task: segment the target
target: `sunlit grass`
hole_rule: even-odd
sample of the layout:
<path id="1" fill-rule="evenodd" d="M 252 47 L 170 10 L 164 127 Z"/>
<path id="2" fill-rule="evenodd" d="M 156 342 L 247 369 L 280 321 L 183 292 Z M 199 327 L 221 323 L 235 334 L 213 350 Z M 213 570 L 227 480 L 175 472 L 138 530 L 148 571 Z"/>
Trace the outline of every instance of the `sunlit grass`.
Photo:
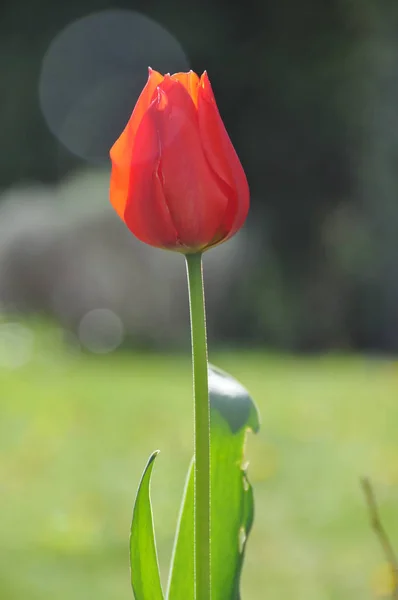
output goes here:
<path id="1" fill-rule="evenodd" d="M 189 357 L 121 353 L 103 357 L 63 351 L 53 335 L 37 331 L 31 357 L 24 366 L 0 369 L 1 418 L 0 423 L 0 594 L 1 600 L 126 600 L 131 598 L 128 567 L 128 535 L 133 501 L 141 472 L 152 449 L 161 448 L 153 479 L 155 522 L 163 576 L 166 577 L 174 529 L 186 470 L 191 456 L 192 411 Z M 387 593 L 382 553 L 370 529 L 358 479 L 365 473 L 373 479 L 386 526 L 398 546 L 398 363 L 345 357 L 287 358 L 246 351 L 211 356 L 213 362 L 234 374 L 248 387 L 260 408 L 263 423 L 260 434 L 249 439 L 250 473 L 256 496 L 256 522 L 249 544 L 243 582 L 243 600 L 335 600 L 370 599 Z"/>

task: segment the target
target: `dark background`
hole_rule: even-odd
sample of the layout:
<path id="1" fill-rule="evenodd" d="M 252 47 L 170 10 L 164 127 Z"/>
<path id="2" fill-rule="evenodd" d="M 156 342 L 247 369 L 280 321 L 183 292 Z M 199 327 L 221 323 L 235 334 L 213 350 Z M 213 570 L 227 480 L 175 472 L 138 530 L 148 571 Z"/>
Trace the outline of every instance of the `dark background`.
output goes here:
<path id="1" fill-rule="evenodd" d="M 86 162 L 63 147 L 49 130 L 38 98 L 43 60 L 52 41 L 66 26 L 87 15 L 105 9 L 137 10 L 162 26 L 181 44 L 192 70 L 209 72 L 222 116 L 247 173 L 252 193 L 252 207 L 246 231 L 253 235 L 254 258 L 248 258 L 241 280 L 227 289 L 236 299 L 230 312 L 220 308 L 223 317 L 216 320 L 218 338 L 295 350 L 353 349 L 398 352 L 398 84 L 398 4 L 393 1 L 352 0 L 315 0 L 166 2 L 159 0 L 140 2 L 105 2 L 84 0 L 64 2 L 16 0 L 3 2 L 0 11 L 0 122 L 1 140 L 0 187 L 4 192 L 14 185 L 56 184 Z M 132 87 L 115 83 L 107 109 L 94 123 L 97 138 L 91 134 L 90 163 L 97 168 L 106 163 L 106 153 L 131 111 L 140 87 L 145 81 L 146 50 L 151 54 L 157 38 L 144 39 L 139 41 L 142 55 Z M 66 56 L 65 69 L 58 70 L 58 81 L 82 86 L 94 64 L 104 65 L 108 57 L 98 38 L 95 57 L 87 60 L 76 51 L 82 62 L 81 80 L 71 77 Z M 57 121 L 68 108 L 67 89 L 57 87 L 44 98 Z M 124 62 L 124 75 L 133 56 L 122 55 L 123 45 L 107 67 Z M 23 302 L 24 309 L 47 310 L 46 301 Z M 16 292 L 12 300 L 17 307 L 21 300 Z M 8 273 L 14 268 L 10 257 Z"/>

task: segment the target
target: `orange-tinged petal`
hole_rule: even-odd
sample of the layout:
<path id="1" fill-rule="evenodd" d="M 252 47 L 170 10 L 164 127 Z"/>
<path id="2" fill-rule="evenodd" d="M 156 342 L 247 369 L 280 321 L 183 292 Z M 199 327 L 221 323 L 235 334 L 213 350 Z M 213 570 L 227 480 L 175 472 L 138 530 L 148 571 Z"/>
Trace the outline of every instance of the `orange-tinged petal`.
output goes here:
<path id="1" fill-rule="evenodd" d="M 132 114 L 125 128 L 109 152 L 112 162 L 112 171 L 110 187 L 110 198 L 113 206 L 121 218 L 123 219 L 124 212 L 127 200 L 126 190 L 128 189 L 131 175 L 131 158 L 136 134 L 145 113 L 148 109 L 157 86 L 163 81 L 163 76 L 159 73 L 149 68 L 149 75 L 148 80 L 136 104 Z"/>
<path id="2" fill-rule="evenodd" d="M 160 157 L 158 137 L 155 125 L 154 113 L 157 109 L 154 101 L 144 115 L 137 131 L 131 159 L 132 175 L 128 190 L 126 207 L 124 213 L 124 221 L 131 231 L 142 241 L 155 246 L 175 249 L 178 245 L 178 237 L 166 203 L 159 174 L 159 163 Z"/>
<path id="3" fill-rule="evenodd" d="M 199 85 L 200 81 L 197 74 L 191 70 L 187 73 L 183 72 L 179 72 L 172 75 L 171 78 L 172 80 L 180 82 L 188 92 L 194 103 L 196 107 L 198 103 L 198 97 Z"/>
<path id="4" fill-rule="evenodd" d="M 201 76 L 198 98 L 198 118 L 201 138 L 205 155 L 210 166 L 231 190 L 223 224 L 228 233 L 228 238 L 235 234 L 244 223 L 249 209 L 249 189 L 246 177 L 242 166 L 226 130 L 218 110 L 208 76 L 206 72 Z"/>
<path id="5" fill-rule="evenodd" d="M 156 122 L 159 138 L 162 182 L 167 204 L 181 243 L 189 248 L 196 249 L 208 244 L 217 235 L 228 204 L 228 199 L 219 181 L 209 166 L 203 151 L 201 142 L 196 108 L 187 90 L 180 82 L 166 77 L 159 86 L 160 96 L 157 106 Z"/>

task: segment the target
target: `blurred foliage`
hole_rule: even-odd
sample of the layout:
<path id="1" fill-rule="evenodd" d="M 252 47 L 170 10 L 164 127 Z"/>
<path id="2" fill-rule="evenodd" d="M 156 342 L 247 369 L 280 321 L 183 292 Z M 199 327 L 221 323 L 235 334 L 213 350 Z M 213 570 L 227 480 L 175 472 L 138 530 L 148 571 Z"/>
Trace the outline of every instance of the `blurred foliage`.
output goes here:
<path id="1" fill-rule="evenodd" d="M 397 202 L 398 186 L 398 6 L 395 0 L 334 0 L 330 2 L 313 0 L 204 1 L 200 3 L 145 1 L 74 0 L 60 5 L 49 1 L 7 0 L 2 4 L 0 26 L 0 61 L 1 69 L 0 120 L 3 148 L 0 167 L 0 187 L 27 180 L 57 181 L 81 162 L 59 146 L 46 127 L 39 108 L 37 88 L 42 58 L 53 37 L 71 21 L 91 12 L 113 7 L 139 10 L 161 24 L 179 40 L 196 71 L 209 70 L 223 118 L 245 166 L 251 186 L 253 209 L 248 224 L 260 232 L 262 245 L 246 296 L 259 310 L 248 315 L 243 328 L 250 336 L 282 347 L 303 350 L 335 347 L 398 350 L 398 206 Z"/>

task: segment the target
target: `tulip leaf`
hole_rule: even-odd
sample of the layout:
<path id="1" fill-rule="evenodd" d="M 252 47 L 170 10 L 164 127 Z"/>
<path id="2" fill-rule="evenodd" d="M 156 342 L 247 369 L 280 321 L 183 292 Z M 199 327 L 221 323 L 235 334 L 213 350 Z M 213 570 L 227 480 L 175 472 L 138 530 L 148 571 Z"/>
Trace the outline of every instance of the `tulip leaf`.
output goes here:
<path id="1" fill-rule="evenodd" d="M 150 480 L 155 458 L 159 452 L 155 450 L 150 457 L 143 473 L 138 490 L 133 512 L 130 540 L 130 549 L 131 581 L 134 594 L 136 600 L 164 600 L 160 579 L 155 538 L 150 493 Z"/>
<path id="2" fill-rule="evenodd" d="M 243 454 L 246 435 L 248 430 L 257 432 L 259 428 L 259 417 L 257 409 L 252 399 L 244 387 L 232 377 L 213 366 L 209 366 L 209 386 L 211 410 L 211 518 L 212 600 L 240 600 L 240 579 L 247 539 L 253 522 L 254 509 L 253 492 L 247 478 L 245 466 L 243 466 Z M 167 600 L 194 600 L 193 512 L 194 501 L 193 494 L 193 465 L 191 464 L 187 479 L 175 541 L 168 589 Z"/>

